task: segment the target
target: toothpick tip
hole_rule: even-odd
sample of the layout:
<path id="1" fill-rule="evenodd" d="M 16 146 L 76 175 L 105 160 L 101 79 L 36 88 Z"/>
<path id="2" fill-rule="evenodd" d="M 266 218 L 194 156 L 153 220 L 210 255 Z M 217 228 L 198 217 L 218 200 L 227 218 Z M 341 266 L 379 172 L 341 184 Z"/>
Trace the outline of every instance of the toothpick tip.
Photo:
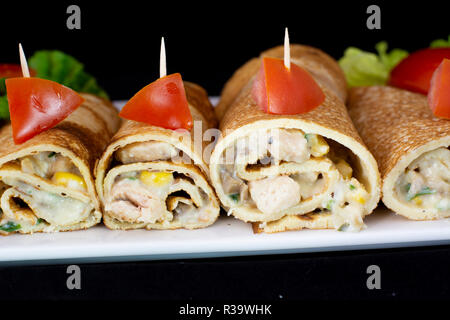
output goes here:
<path id="1" fill-rule="evenodd" d="M 22 71 L 23 77 L 30 77 L 30 74 L 26 58 L 21 43 L 19 43 L 19 54 Z"/>

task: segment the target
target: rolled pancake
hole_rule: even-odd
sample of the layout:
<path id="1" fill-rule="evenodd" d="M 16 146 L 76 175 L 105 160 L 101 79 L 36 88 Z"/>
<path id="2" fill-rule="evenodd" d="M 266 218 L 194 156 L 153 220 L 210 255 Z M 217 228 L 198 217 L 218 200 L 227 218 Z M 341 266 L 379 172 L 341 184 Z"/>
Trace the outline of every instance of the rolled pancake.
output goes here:
<path id="1" fill-rule="evenodd" d="M 192 131 L 167 129 L 129 120 L 125 121 L 106 149 L 97 166 L 96 173 L 96 186 L 104 211 L 103 219 L 106 226 L 112 229 L 175 229 L 180 228 L 193 229 L 209 226 L 217 220 L 220 210 L 220 206 L 214 191 L 209 183 L 208 157 L 202 154 L 208 154 L 209 142 L 203 138 L 206 131 L 216 125 L 215 116 L 205 90 L 199 86 L 188 82 L 184 82 L 187 99 L 194 123 Z"/>
<path id="2" fill-rule="evenodd" d="M 2 211 L 0 226 L 0 233 L 5 234 L 15 231 L 22 233 L 67 231 L 88 228 L 100 222 L 101 218 L 100 204 L 96 194 L 93 176 L 95 164 L 112 136 L 117 131 L 120 121 L 115 108 L 107 101 L 89 94 L 81 94 L 85 100 L 72 114 L 55 127 L 36 136 L 22 144 L 17 145 L 13 142 L 11 125 L 4 126 L 0 131 L 0 163 L 1 193 L 0 204 Z"/>
<path id="3" fill-rule="evenodd" d="M 450 120 L 435 118 L 428 106 L 426 96 L 387 86 L 353 88 L 350 92 L 349 103 L 349 112 L 356 126 L 367 145 L 377 160 L 380 170 L 382 181 L 382 199 L 385 205 L 397 213 L 410 219 L 419 220 L 444 218 L 450 216 Z"/>
<path id="4" fill-rule="evenodd" d="M 335 60 L 318 49 L 301 45 L 291 45 L 291 62 L 302 67 L 310 73 L 322 89 L 326 98 L 322 105 L 307 113 L 294 115 L 275 115 L 262 112 L 251 96 L 252 82 L 261 65 L 261 57 L 283 58 L 283 47 L 277 47 L 262 53 L 260 58 L 252 59 L 237 71 L 225 85 L 216 113 L 220 120 L 221 137 L 216 145 L 210 160 L 210 168 L 213 185 L 222 204 L 230 214 L 241 220 L 252 223 L 256 232 L 274 232 L 307 228 L 316 229 L 329 228 L 359 230 L 364 226 L 362 219 L 373 211 L 380 199 L 380 180 L 376 161 L 365 146 L 349 118 L 344 102 L 346 98 L 346 84 L 344 75 Z"/>

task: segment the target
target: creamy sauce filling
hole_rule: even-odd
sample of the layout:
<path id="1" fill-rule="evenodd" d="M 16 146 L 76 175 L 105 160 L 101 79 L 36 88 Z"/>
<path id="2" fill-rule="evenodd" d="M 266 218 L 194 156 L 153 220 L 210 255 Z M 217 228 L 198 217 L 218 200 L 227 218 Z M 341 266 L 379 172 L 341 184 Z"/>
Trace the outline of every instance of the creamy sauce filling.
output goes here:
<path id="1" fill-rule="evenodd" d="M 446 148 L 438 148 L 438 149 L 425 153 L 415 160 L 408 166 L 403 174 L 399 178 L 396 184 L 396 192 L 399 198 L 402 202 L 415 207 L 430 209 L 437 212 L 448 213 L 450 210 L 450 151 Z"/>
<path id="2" fill-rule="evenodd" d="M 339 178 L 321 205 L 317 209 L 332 214 L 334 227 L 342 231 L 356 231 L 364 227 L 363 220 L 365 213 L 365 203 L 368 199 L 368 194 L 363 185 L 352 176 L 352 168 L 344 159 L 345 155 L 334 152 L 323 138 L 314 134 L 306 134 L 300 130 L 286 129 L 278 129 L 260 133 L 256 137 L 242 138 L 233 146 L 227 149 L 222 157 L 223 164 L 220 168 L 220 175 L 224 193 L 228 196 L 231 209 L 241 206 L 255 207 L 263 213 L 268 214 L 279 212 L 293 207 L 303 201 L 323 193 L 325 189 L 326 181 L 321 172 L 310 172 L 285 175 L 275 175 L 256 180 L 250 181 L 243 179 L 237 174 L 236 163 L 251 164 L 247 167 L 261 167 L 279 164 L 285 162 L 303 163 L 310 159 L 323 157 L 331 160 L 339 173 Z"/>
<path id="3" fill-rule="evenodd" d="M 68 197 L 40 189 L 19 180 L 11 178 L 6 178 L 2 180 L 6 186 L 3 190 L 11 186 L 21 194 L 21 206 L 15 206 L 13 216 L 2 215 L 0 225 L 0 231 L 10 232 L 19 230 L 21 228 L 28 228 L 39 225 L 46 225 L 69 226 L 86 220 L 93 209 L 93 205 Z M 20 168 L 22 172 L 38 176 L 56 185 L 65 187 L 69 189 L 86 192 L 86 184 L 78 169 L 69 158 L 54 152 L 46 151 L 24 157 L 14 161 Z M 7 226 L 16 226 L 11 229 Z"/>
<path id="4" fill-rule="evenodd" d="M 55 225 L 62 226 L 67 226 L 75 224 L 87 219 L 93 208 L 91 204 L 87 203 L 68 197 L 61 196 L 61 195 L 38 189 L 21 181 L 14 179 L 5 179 L 7 184 L 11 185 L 21 194 L 20 199 L 29 207 L 18 211 L 12 217 L 4 215 L 2 218 L 2 224 L 11 221 L 20 224 L 26 223 L 33 225 L 44 222 Z"/>

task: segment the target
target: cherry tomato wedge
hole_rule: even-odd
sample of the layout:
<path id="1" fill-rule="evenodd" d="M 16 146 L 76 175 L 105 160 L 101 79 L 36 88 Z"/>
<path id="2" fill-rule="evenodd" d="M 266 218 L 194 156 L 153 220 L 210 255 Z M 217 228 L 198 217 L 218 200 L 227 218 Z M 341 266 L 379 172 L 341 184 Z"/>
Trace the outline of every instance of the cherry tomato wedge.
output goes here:
<path id="1" fill-rule="evenodd" d="M 21 77 L 22 75 L 22 70 L 20 65 L 16 64 L 0 64 L 0 78 L 6 78 Z M 32 69 L 30 67 L 29 71 L 31 76 L 35 76 L 36 72 Z"/>
<path id="2" fill-rule="evenodd" d="M 435 115 L 443 118 L 450 119 L 450 59 L 444 59 L 440 65 L 436 70 L 433 75 L 431 82 L 430 89 L 428 95 L 428 102 L 430 107 Z"/>
<path id="3" fill-rule="evenodd" d="M 308 72 L 295 64 L 291 64 L 290 69 L 286 68 L 282 59 L 266 58 L 263 59 L 261 68 L 253 84 L 252 91 L 252 97 L 264 112 L 274 114 L 299 114 L 308 112 L 322 104 L 325 99 L 325 95 L 319 86 Z"/>
<path id="4" fill-rule="evenodd" d="M 71 89 L 52 81 L 38 78 L 10 78 L 5 80 L 6 84 L 7 94 L 14 142 L 17 144 L 23 143 L 34 136 L 53 127 L 63 120 L 79 106 L 83 103 L 84 99 L 76 92 Z"/>
<path id="5" fill-rule="evenodd" d="M 411 54 L 399 63 L 391 72 L 389 82 L 390 85 L 404 89 L 424 94 L 428 94 L 431 79 L 435 70 L 440 64 L 444 58 L 450 59 L 450 48 L 427 48 L 415 52 Z"/>
<path id="6" fill-rule="evenodd" d="M 193 123 L 187 100 L 184 86 L 181 75 L 178 72 L 161 78 L 151 83 L 142 89 L 133 96 L 122 109 L 119 115 L 126 119 L 142 122 L 152 125 L 174 130 L 181 128 L 191 130 Z"/>

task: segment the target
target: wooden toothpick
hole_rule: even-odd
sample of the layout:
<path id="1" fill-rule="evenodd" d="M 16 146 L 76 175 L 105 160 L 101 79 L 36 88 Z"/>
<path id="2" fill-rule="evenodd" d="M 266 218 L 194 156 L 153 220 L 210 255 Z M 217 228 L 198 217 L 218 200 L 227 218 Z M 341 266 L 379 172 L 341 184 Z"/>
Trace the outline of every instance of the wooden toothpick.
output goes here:
<path id="1" fill-rule="evenodd" d="M 21 43 L 19 43 L 19 53 L 21 66 L 23 77 L 30 77 L 30 74 L 26 58 L 22 47 Z"/>
<path id="2" fill-rule="evenodd" d="M 289 38 L 288 29 L 286 26 L 285 30 L 284 49 L 284 64 L 287 69 L 290 70 L 290 63 L 291 65 L 290 58 L 290 45 Z"/>
<path id="3" fill-rule="evenodd" d="M 160 60 L 160 78 L 164 77 L 167 75 L 166 58 L 166 54 L 164 38 L 163 36 L 161 39 L 161 43 Z"/>

